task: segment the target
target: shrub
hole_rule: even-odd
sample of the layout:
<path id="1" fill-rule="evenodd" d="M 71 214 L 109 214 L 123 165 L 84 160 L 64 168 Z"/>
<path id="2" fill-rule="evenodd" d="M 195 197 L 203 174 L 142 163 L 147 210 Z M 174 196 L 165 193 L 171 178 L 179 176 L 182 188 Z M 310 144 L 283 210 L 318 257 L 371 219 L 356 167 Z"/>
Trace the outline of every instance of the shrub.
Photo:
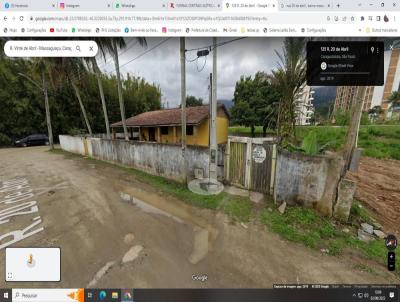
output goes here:
<path id="1" fill-rule="evenodd" d="M 12 145 L 12 140 L 6 135 L 2 133 L 0 133 L 0 146 L 8 146 Z"/>

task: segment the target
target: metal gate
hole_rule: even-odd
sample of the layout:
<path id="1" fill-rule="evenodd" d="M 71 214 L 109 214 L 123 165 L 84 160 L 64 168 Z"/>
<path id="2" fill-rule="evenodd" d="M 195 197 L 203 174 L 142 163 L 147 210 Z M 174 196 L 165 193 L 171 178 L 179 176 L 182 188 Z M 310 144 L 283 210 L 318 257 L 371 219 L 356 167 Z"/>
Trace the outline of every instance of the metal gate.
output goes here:
<path id="1" fill-rule="evenodd" d="M 274 142 L 273 138 L 259 138 L 237 137 L 229 137 L 226 152 L 226 177 L 227 181 L 236 186 L 254 191 L 270 194 L 273 194 L 276 159 L 276 145 Z"/>

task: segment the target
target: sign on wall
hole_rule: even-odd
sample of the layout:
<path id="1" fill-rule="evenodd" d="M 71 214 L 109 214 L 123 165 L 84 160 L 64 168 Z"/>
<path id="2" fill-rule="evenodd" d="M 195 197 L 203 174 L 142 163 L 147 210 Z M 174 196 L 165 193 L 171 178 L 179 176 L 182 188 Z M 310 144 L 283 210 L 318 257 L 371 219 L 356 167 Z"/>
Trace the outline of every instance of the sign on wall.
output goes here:
<path id="1" fill-rule="evenodd" d="M 263 163 L 266 158 L 266 151 L 264 147 L 260 145 L 261 146 L 255 146 L 253 150 L 252 155 L 253 160 L 257 163 Z"/>

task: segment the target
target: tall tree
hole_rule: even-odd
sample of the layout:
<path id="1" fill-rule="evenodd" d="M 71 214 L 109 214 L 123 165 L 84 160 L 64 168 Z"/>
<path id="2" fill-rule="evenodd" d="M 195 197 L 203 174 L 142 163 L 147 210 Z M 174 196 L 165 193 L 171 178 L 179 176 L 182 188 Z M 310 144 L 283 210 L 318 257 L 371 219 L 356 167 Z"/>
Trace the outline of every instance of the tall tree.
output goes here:
<path id="1" fill-rule="evenodd" d="M 188 107 L 192 107 L 199 106 L 203 105 L 203 100 L 202 98 L 198 98 L 194 96 L 190 95 L 189 94 L 186 98 L 186 106 Z"/>
<path id="2" fill-rule="evenodd" d="M 234 105 L 231 109 L 232 119 L 233 123 L 251 128 L 252 136 L 254 136 L 255 126 L 263 126 L 264 136 L 267 128 L 274 128 L 276 124 L 277 110 L 277 103 L 280 98 L 278 92 L 271 84 L 268 77 L 266 77 L 264 73 L 259 72 L 253 77 L 241 77 L 239 81 L 236 83 L 233 101 Z"/>
<path id="3" fill-rule="evenodd" d="M 295 138 L 295 129 L 296 119 L 295 100 L 296 96 L 301 90 L 304 87 L 306 79 L 306 65 L 305 52 L 306 38 L 286 38 L 281 52 L 275 51 L 279 59 L 277 69 L 272 71 L 271 81 L 276 88 L 280 95 L 278 119 L 277 124 L 278 134 L 283 140 L 283 142 Z"/>
<path id="4" fill-rule="evenodd" d="M 27 75 L 23 73 L 18 74 L 30 81 L 42 91 L 44 96 L 44 100 L 46 116 L 46 121 L 50 148 L 53 149 L 54 147 L 53 132 L 52 130 L 51 119 L 49 102 L 48 91 L 48 72 L 52 67 L 52 63 L 50 59 L 46 58 L 33 58 L 33 69 L 38 71 L 41 77 L 40 85 L 33 79 Z"/>
<path id="5" fill-rule="evenodd" d="M 0 90 L 0 145 L 10 145 L 13 141 L 34 133 L 47 133 L 45 104 L 42 89 L 18 74 L 22 73 L 27 75 L 35 81 L 38 85 L 42 86 L 42 76 L 37 67 L 33 66 L 33 60 L 14 58 L 0 59 L 0 87 L 7 87 Z M 47 86 L 49 91 L 48 96 L 49 107 L 51 114 L 51 123 L 54 140 L 56 141 L 59 134 L 77 134 L 82 133 L 82 128 L 87 129 L 73 88 L 64 78 L 58 83 L 54 83 L 46 73 Z M 158 86 L 148 82 L 145 79 L 128 75 L 123 81 L 124 93 L 124 99 L 127 115 L 136 115 L 146 111 L 157 110 L 161 108 L 161 92 Z M 103 112 L 99 100 L 99 90 L 96 76 L 93 72 L 79 78 L 80 83 L 77 82 L 83 103 L 87 113 L 93 133 L 100 132 L 105 133 Z M 110 123 L 120 121 L 120 116 L 116 75 L 102 74 L 102 81 L 109 119 Z M 57 73 L 54 78 L 55 82 L 59 76 Z"/>
<path id="6" fill-rule="evenodd" d="M 105 124 L 107 138 L 111 138 L 108 114 L 107 109 L 104 92 L 102 81 L 102 74 L 100 69 L 98 65 L 96 57 L 92 57 L 87 59 L 87 60 L 89 66 L 96 76 L 101 101 Z M 106 56 L 109 49 L 112 49 L 112 43 L 111 38 L 94 38 L 97 44 L 101 55 L 106 62 Z"/>
<path id="7" fill-rule="evenodd" d="M 81 93 L 78 85 L 84 77 L 82 76 L 87 76 L 87 72 L 85 68 L 83 60 L 81 58 L 73 57 L 64 57 L 60 58 L 54 58 L 54 68 L 52 68 L 50 73 L 54 83 L 61 84 L 65 78 L 71 85 L 73 89 L 79 104 L 83 118 L 90 136 L 92 136 L 92 131 L 86 110 L 81 97 Z"/>
<path id="8" fill-rule="evenodd" d="M 111 38 L 111 47 L 110 49 L 114 59 L 116 75 L 117 76 L 118 92 L 119 103 L 122 122 L 124 132 L 125 140 L 129 140 L 129 136 L 126 124 L 125 106 L 123 98 L 123 90 L 121 77 L 120 73 L 119 56 L 118 50 L 126 47 L 125 39 L 121 38 Z M 137 37 L 136 39 L 138 43 L 142 46 L 146 45 L 146 38 Z"/>

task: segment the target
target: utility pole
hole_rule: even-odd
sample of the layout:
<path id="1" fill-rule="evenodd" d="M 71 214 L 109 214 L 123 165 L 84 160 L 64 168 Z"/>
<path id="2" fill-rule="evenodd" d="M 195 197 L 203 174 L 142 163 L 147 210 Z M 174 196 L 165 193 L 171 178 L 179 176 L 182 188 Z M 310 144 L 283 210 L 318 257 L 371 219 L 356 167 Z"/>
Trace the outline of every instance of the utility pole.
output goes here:
<path id="1" fill-rule="evenodd" d="M 185 37 L 180 37 L 180 52 L 181 74 L 181 139 L 182 149 L 183 167 L 184 165 L 183 173 L 183 177 L 187 182 L 186 159 L 186 104 L 186 67 L 185 50 L 186 52 L 185 45 Z"/>
<path id="2" fill-rule="evenodd" d="M 213 62 L 212 83 L 211 92 L 210 115 L 210 160 L 210 165 L 209 178 L 217 180 L 217 164 L 218 156 L 217 133 L 216 125 L 217 111 L 217 39 L 215 36 L 213 39 Z"/>

